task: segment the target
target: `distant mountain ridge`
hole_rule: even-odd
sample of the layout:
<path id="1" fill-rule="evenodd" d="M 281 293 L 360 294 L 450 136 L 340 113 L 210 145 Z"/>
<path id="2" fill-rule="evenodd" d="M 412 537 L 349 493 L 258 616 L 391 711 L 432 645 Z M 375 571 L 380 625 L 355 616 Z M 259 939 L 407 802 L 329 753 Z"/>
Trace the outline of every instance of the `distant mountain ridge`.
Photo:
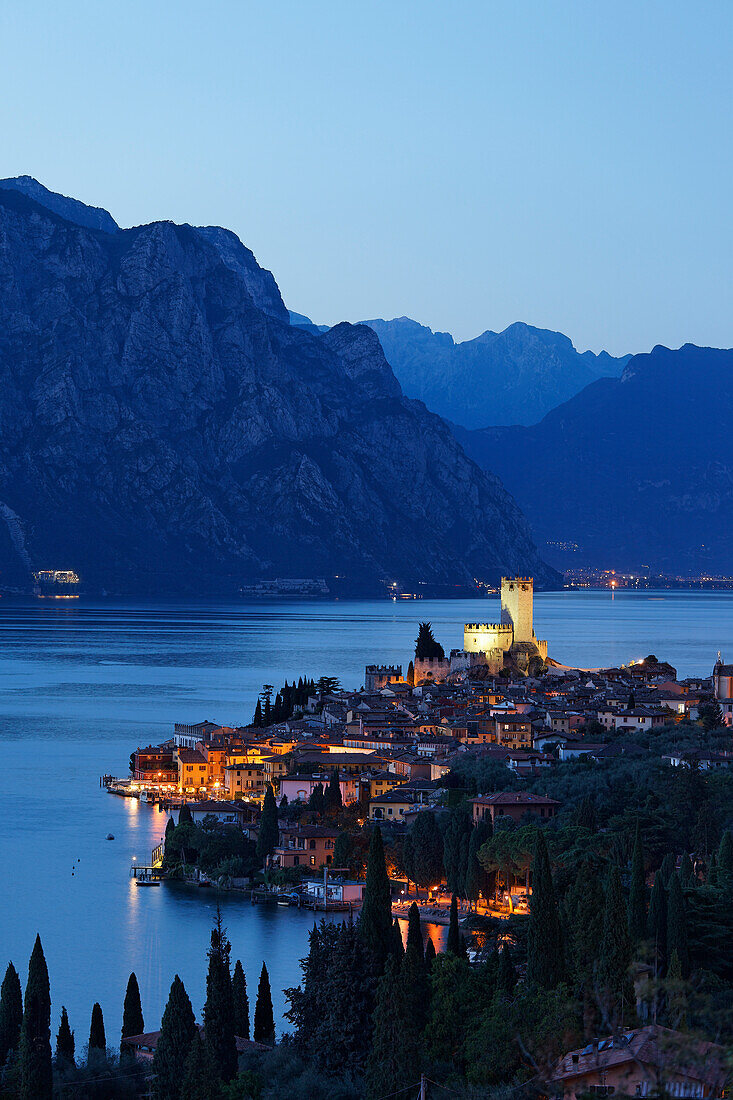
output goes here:
<path id="1" fill-rule="evenodd" d="M 733 405 L 733 350 L 703 348 L 688 344 L 674 351 L 658 345 L 651 353 L 632 357 L 619 379 L 599 379 L 531 427 L 499 427 L 476 431 L 455 430 L 469 455 L 498 474 L 528 516 L 541 549 L 548 553 L 547 543 L 577 543 L 577 551 L 554 559 L 557 565 L 586 564 L 629 571 L 647 565 L 654 570 L 695 574 L 708 571 L 731 574 L 733 561 L 733 438 L 730 431 L 730 410 Z"/>
<path id="2" fill-rule="evenodd" d="M 473 340 L 457 344 L 450 333 L 436 332 L 405 316 L 388 321 L 379 319 L 363 321 L 377 332 L 384 351 L 405 393 L 424 402 L 430 409 L 452 422 L 468 428 L 482 428 L 488 425 L 531 424 L 599 377 L 619 375 L 631 356 L 615 358 L 606 353 L 577 352 L 567 335 L 518 322 L 499 333 L 488 330 Z"/>
<path id="3" fill-rule="evenodd" d="M 193 227 L 164 221 L 122 230 L 106 212 L 55 194 L 26 176 L 0 182 L 0 504 L 0 584 L 23 586 L 31 569 L 73 568 L 89 592 L 233 592 L 242 582 L 278 576 L 345 576 L 352 591 L 378 591 L 384 580 L 457 586 L 514 572 L 534 574 L 541 586 L 559 581 L 535 551 L 525 519 L 498 481 L 469 461 L 444 422 L 404 396 L 371 328 L 345 323 L 315 334 L 291 325 L 276 282 L 233 233 L 219 227 Z"/>

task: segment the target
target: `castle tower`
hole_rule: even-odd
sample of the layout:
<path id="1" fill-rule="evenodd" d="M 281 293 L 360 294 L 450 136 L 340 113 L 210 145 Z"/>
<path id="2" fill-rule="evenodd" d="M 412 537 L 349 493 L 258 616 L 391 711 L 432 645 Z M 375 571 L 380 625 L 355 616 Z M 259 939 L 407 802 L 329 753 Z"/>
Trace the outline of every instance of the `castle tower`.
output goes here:
<path id="1" fill-rule="evenodd" d="M 513 643 L 524 642 L 534 642 L 533 623 L 533 577 L 516 577 L 514 578 L 502 578 L 501 585 L 501 622 L 507 624 L 513 624 Z"/>

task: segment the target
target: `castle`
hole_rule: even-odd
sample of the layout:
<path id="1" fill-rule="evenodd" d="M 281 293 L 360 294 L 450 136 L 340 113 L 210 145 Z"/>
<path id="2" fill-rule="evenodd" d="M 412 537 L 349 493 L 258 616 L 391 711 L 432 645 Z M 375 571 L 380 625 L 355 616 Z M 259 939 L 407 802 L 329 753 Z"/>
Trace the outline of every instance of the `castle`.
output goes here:
<path id="1" fill-rule="evenodd" d="M 516 664 L 525 671 L 532 658 L 540 657 L 543 662 L 547 659 L 547 641 L 537 639 L 533 629 L 533 579 L 527 577 L 501 578 L 501 621 L 497 623 L 467 623 L 464 627 L 464 652 L 485 654 L 486 664 L 502 667 L 507 654 L 514 659 Z"/>
<path id="2" fill-rule="evenodd" d="M 414 684 L 424 681 L 443 682 L 449 674 L 464 671 L 479 665 L 484 666 L 489 674 L 496 677 L 504 667 L 512 667 L 521 673 L 530 674 L 547 660 L 547 642 L 536 638 L 533 628 L 533 579 L 529 577 L 501 578 L 501 621 L 497 623 L 465 623 L 463 650 L 451 650 L 450 657 L 416 659 L 414 665 Z"/>

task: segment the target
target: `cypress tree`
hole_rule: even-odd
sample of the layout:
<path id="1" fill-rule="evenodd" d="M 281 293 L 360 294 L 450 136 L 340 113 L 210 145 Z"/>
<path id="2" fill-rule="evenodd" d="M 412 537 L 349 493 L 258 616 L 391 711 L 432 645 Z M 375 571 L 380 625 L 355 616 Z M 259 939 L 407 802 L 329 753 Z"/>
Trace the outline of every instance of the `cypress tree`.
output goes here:
<path id="1" fill-rule="evenodd" d="M 454 892 L 451 898 L 449 926 L 446 949 L 447 953 L 457 956 L 461 954 L 460 933 L 458 919 L 457 897 Z"/>
<path id="2" fill-rule="evenodd" d="M 161 1030 L 153 1060 L 152 1067 L 155 1076 L 154 1085 L 154 1094 L 157 1100 L 180 1100 L 182 1081 L 181 1076 L 182 1068 L 188 1055 L 197 1030 L 190 1000 L 178 975 L 175 975 L 161 1022 Z"/>
<path id="3" fill-rule="evenodd" d="M 52 1056 L 50 1036 L 50 1017 L 51 1007 L 49 977 L 40 937 L 37 935 L 30 959 L 28 981 L 26 988 L 23 1017 L 19 1044 L 21 1084 L 20 1093 L 21 1100 L 52 1100 Z"/>
<path id="4" fill-rule="evenodd" d="M 338 773 L 337 769 L 333 768 L 331 774 L 329 783 L 324 794 L 324 809 L 326 813 L 335 815 L 341 810 L 343 803 Z"/>
<path id="5" fill-rule="evenodd" d="M 434 943 L 431 937 L 428 934 L 425 950 L 425 964 L 428 974 L 436 957 L 436 951 Z"/>
<path id="6" fill-rule="evenodd" d="M 211 945 L 208 952 L 207 995 L 203 1016 L 205 1040 L 213 1062 L 222 1080 L 226 1082 L 231 1080 L 237 1072 L 237 1056 L 234 1025 L 234 1004 L 230 970 L 230 945 L 221 921 L 221 914 L 217 910 L 217 918 L 211 933 Z"/>
<path id="7" fill-rule="evenodd" d="M 374 1032 L 371 1050 L 367 1066 L 366 1095 L 371 1100 L 402 1091 L 413 1082 L 419 1070 L 420 1052 L 417 1029 L 410 1015 L 404 982 L 394 958 L 389 958 L 378 984 L 376 1005 L 374 1011 Z"/>
<path id="8" fill-rule="evenodd" d="M 598 963 L 598 980 L 607 1018 L 614 1023 L 622 1023 L 625 1013 L 633 1003 L 633 995 L 630 988 L 629 972 L 632 952 L 627 920 L 627 914 L 618 867 L 610 867 L 606 885 L 604 918 Z"/>
<path id="9" fill-rule="evenodd" d="M 406 681 L 410 686 L 414 686 L 414 664 L 412 660 L 410 660 L 408 666 Z"/>
<path id="10" fill-rule="evenodd" d="M 664 856 L 660 869 L 660 872 L 665 889 L 668 888 L 670 879 L 675 871 L 675 858 L 673 854 L 669 852 Z"/>
<path id="11" fill-rule="evenodd" d="M 184 802 L 179 809 L 179 815 L 177 824 L 180 825 L 186 823 L 191 824 L 193 823 L 193 819 L 190 808 L 186 802 Z"/>
<path id="12" fill-rule="evenodd" d="M 647 927 L 648 937 L 653 947 L 658 970 L 658 976 L 662 976 L 667 956 L 667 898 L 660 871 L 656 872 L 650 898 Z"/>
<path id="13" fill-rule="evenodd" d="M 88 1061 L 91 1063 L 97 1055 L 106 1055 L 106 1038 L 102 1010 L 99 1003 L 95 1002 L 92 1009 L 90 1030 L 88 1048 Z"/>
<path id="14" fill-rule="evenodd" d="M 252 721 L 252 725 L 257 728 L 261 728 L 263 724 L 263 718 L 261 702 L 258 697 Z"/>
<path id="15" fill-rule="evenodd" d="M 221 1095 L 221 1082 L 208 1044 L 202 1039 L 198 1029 L 194 1035 L 189 1052 L 183 1066 L 183 1074 L 181 1090 L 181 1100 L 218 1100 Z"/>
<path id="16" fill-rule="evenodd" d="M 324 811 L 324 796 L 323 785 L 319 781 L 313 788 L 310 795 L 308 803 L 309 809 L 320 816 Z"/>
<path id="17" fill-rule="evenodd" d="M 393 921 L 392 932 L 393 939 L 392 944 L 392 952 L 395 958 L 399 961 L 401 961 L 404 955 L 404 947 L 401 930 L 398 918 L 396 916 Z"/>
<path id="18" fill-rule="evenodd" d="M 710 886 L 717 887 L 718 885 L 718 870 L 716 854 L 714 851 L 710 858 L 709 865 L 706 877 L 706 884 Z"/>
<path id="19" fill-rule="evenodd" d="M 279 832 L 277 810 L 272 785 L 268 783 L 266 787 L 257 840 L 256 853 L 258 859 L 264 863 L 274 850 L 278 842 Z"/>
<path id="20" fill-rule="evenodd" d="M 476 903 L 480 893 L 486 899 L 490 891 L 490 883 L 489 876 L 478 858 L 478 854 L 481 848 L 491 837 L 493 833 L 493 829 L 490 818 L 485 817 L 471 831 L 468 849 L 466 876 L 464 891 L 465 895 L 469 902 Z"/>
<path id="21" fill-rule="evenodd" d="M 318 1068 L 332 1073 L 336 1066 L 340 1075 L 356 1079 L 362 1077 L 371 1041 L 374 998 L 368 969 L 365 965 L 365 953 L 354 923 L 343 923 L 340 927 L 325 982 L 325 990 L 318 1007 L 321 1024 L 316 1026 L 313 1045 L 313 1061 Z"/>
<path id="22" fill-rule="evenodd" d="M 680 878 L 681 885 L 685 888 L 693 888 L 696 882 L 693 864 L 689 856 L 686 852 L 682 858 L 680 868 L 678 873 Z"/>
<path id="23" fill-rule="evenodd" d="M 5 1065 L 11 1052 L 17 1053 L 20 1037 L 23 1015 L 23 1005 L 20 979 L 11 961 L 7 968 L 0 990 L 0 1069 Z"/>
<path id="24" fill-rule="evenodd" d="M 517 979 L 516 971 L 513 962 L 510 949 L 508 944 L 504 944 L 500 954 L 497 974 L 496 979 L 496 985 L 499 990 L 509 995 L 513 992 Z"/>
<path id="25" fill-rule="evenodd" d="M 250 1036 L 249 1004 L 246 983 L 246 979 L 241 962 L 237 960 L 234 969 L 232 981 L 232 990 L 234 1006 L 234 1030 L 235 1036 L 249 1040 Z"/>
<path id="26" fill-rule="evenodd" d="M 270 985 L 268 971 L 263 961 L 258 987 L 254 1017 L 254 1041 L 269 1045 L 275 1045 L 275 1027 Z"/>
<path id="27" fill-rule="evenodd" d="M 386 867 L 381 831 L 378 825 L 373 828 L 371 836 L 363 901 L 359 922 L 359 936 L 371 962 L 371 968 L 375 974 L 381 974 L 387 957 L 391 951 L 393 942 L 392 935 L 391 894 Z"/>
<path id="28" fill-rule="evenodd" d="M 129 977 L 124 1000 L 121 1037 L 125 1038 L 144 1033 L 144 1022 L 139 987 L 135 972 L 132 972 Z M 121 1050 L 125 1056 L 131 1052 L 128 1047 L 122 1045 Z"/>
<path id="29" fill-rule="evenodd" d="M 628 924 L 632 942 L 637 943 L 645 938 L 647 929 L 646 902 L 646 892 L 644 872 L 644 862 L 642 840 L 639 826 L 637 822 L 634 847 L 632 857 L 631 876 L 628 911 Z"/>
<path id="30" fill-rule="evenodd" d="M 408 931 L 406 952 L 413 951 L 416 958 L 423 962 L 425 956 L 419 909 L 417 905 L 414 901 L 410 907 L 408 917 Z"/>
<path id="31" fill-rule="evenodd" d="M 726 830 L 722 836 L 717 855 L 718 868 L 720 877 L 723 885 L 730 886 L 733 882 L 733 836 L 729 830 Z"/>
<path id="32" fill-rule="evenodd" d="M 527 980 L 530 985 L 551 989 L 558 985 L 564 978 L 563 949 L 558 907 L 552 877 L 548 853 L 543 833 L 539 828 L 536 834 L 532 870 L 532 889 L 528 935 L 528 951 Z"/>
<path id="33" fill-rule="evenodd" d="M 55 1057 L 56 1065 L 60 1068 L 69 1067 L 73 1068 L 75 1065 L 75 1040 L 74 1033 L 70 1028 L 67 1011 L 62 1005 L 60 1024 L 57 1035 Z"/>
<path id="34" fill-rule="evenodd" d="M 667 1018 L 668 1026 L 676 1030 L 687 1029 L 687 995 L 680 962 L 677 952 L 673 951 L 670 958 L 666 982 L 667 1004 Z"/>
<path id="35" fill-rule="evenodd" d="M 343 829 L 338 833 L 335 843 L 333 854 L 333 866 L 339 868 L 348 868 L 353 858 L 353 845 L 351 836 L 347 830 Z"/>
<path id="36" fill-rule="evenodd" d="M 679 962 L 681 978 L 685 980 L 689 977 L 690 965 L 685 907 L 681 885 L 677 875 L 673 875 L 670 881 L 667 903 L 667 956 L 669 964 L 672 957 L 675 953 Z"/>

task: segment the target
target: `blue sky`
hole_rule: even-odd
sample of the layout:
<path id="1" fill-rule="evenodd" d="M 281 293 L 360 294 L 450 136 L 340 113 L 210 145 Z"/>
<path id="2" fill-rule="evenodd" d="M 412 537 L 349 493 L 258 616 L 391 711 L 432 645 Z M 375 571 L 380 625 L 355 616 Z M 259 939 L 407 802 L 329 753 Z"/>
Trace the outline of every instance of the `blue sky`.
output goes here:
<path id="1" fill-rule="evenodd" d="M 405 314 L 464 339 L 520 320 L 565 331 L 581 350 L 644 351 L 657 343 L 732 346 L 733 184 L 733 2 L 657 0 L 513 3 L 349 0 L 91 2 L 31 0 L 0 5 L 0 175 L 32 174 L 49 187 L 107 208 L 123 226 L 161 218 L 231 227 L 275 275 L 288 305 L 323 322 Z"/>

